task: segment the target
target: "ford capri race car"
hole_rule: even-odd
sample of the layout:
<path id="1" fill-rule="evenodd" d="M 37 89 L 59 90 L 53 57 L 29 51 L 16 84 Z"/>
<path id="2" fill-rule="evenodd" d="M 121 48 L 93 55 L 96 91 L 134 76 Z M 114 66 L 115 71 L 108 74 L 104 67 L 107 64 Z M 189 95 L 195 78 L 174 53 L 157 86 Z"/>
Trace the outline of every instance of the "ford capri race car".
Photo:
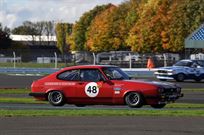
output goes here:
<path id="1" fill-rule="evenodd" d="M 181 88 L 175 84 L 167 83 L 151 82 L 147 82 L 135 80 L 131 80 L 126 73 L 123 72 L 120 68 L 115 66 L 90 65 L 88 66 L 76 66 L 65 68 L 59 71 L 49 75 L 43 78 L 33 82 L 31 87 L 32 91 L 29 95 L 33 96 L 37 99 L 42 100 L 48 100 L 52 105 L 57 106 L 61 106 L 66 103 L 70 104 L 74 104 L 77 106 L 82 107 L 86 105 L 127 105 L 134 108 L 134 107 L 138 108 L 144 105 L 150 105 L 155 108 L 163 108 L 168 102 L 173 102 L 184 95 L 181 92 Z"/>
<path id="2" fill-rule="evenodd" d="M 155 72 L 156 77 L 162 81 L 170 80 L 174 79 L 179 82 L 181 82 L 188 79 L 194 79 L 196 81 L 202 81 L 200 80 L 204 79 L 204 60 L 182 60 L 180 61 L 179 61 L 174 65 L 170 67 L 164 67 L 160 68 L 156 71 Z"/>

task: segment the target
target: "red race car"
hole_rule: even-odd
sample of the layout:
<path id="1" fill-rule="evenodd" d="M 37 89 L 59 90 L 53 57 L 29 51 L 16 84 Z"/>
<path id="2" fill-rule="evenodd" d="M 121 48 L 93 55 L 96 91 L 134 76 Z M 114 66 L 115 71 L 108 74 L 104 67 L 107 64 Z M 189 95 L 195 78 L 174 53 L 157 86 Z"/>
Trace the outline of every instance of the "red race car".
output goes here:
<path id="1" fill-rule="evenodd" d="M 128 105 L 129 107 L 138 108 L 144 105 L 150 105 L 155 108 L 163 108 L 168 102 L 173 102 L 184 95 L 181 92 L 181 88 L 175 84 L 155 82 L 154 81 L 150 82 L 146 81 L 133 80 L 124 72 L 120 68 L 115 66 L 95 65 L 89 65 L 85 66 L 78 66 L 68 67 L 47 76 L 43 78 L 33 82 L 31 87 L 32 91 L 29 95 L 34 97 L 40 100 L 48 100 L 52 105 L 57 106 L 61 106 L 66 103 L 70 104 L 74 104 L 80 107 L 87 105 Z"/>

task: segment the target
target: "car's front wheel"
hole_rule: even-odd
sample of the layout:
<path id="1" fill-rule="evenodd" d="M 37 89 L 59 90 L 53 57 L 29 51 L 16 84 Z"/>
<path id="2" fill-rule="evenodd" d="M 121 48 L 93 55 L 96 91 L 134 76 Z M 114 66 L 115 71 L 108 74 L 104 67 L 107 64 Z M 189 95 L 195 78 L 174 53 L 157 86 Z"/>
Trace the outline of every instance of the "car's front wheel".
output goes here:
<path id="1" fill-rule="evenodd" d="M 63 92 L 57 91 L 52 91 L 48 93 L 48 99 L 49 103 L 53 105 L 54 106 L 63 106 L 65 103 L 65 99 L 63 94 L 61 93 Z"/>
<path id="2" fill-rule="evenodd" d="M 166 104 L 154 104 L 150 106 L 157 109 L 160 109 L 166 106 Z"/>
<path id="3" fill-rule="evenodd" d="M 179 73 L 176 77 L 176 79 L 175 77 L 176 81 L 181 82 L 183 82 L 185 78 L 185 75 L 183 73 Z"/>
<path id="4" fill-rule="evenodd" d="M 139 108 L 143 106 L 144 102 L 142 95 L 136 92 L 132 92 L 128 93 L 125 97 L 125 101 L 128 106 L 132 108 Z"/>

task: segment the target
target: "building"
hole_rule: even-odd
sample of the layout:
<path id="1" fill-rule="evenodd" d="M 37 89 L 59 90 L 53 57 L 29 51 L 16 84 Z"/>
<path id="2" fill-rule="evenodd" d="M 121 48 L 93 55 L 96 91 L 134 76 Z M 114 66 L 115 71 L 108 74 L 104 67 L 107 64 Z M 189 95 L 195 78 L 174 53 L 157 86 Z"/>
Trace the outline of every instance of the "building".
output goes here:
<path id="1" fill-rule="evenodd" d="M 24 35 L 10 35 L 10 37 L 13 41 L 18 42 L 20 42 L 26 45 L 45 45 L 56 46 L 57 41 L 56 36 L 40 36 Z"/>
<path id="2" fill-rule="evenodd" d="M 9 58 L 13 58 L 13 52 L 15 52 L 16 56 L 21 58 L 21 61 L 24 62 L 36 62 L 38 57 L 45 58 L 49 57 L 51 58 L 55 57 L 55 52 L 59 58 L 60 56 L 61 58 L 61 54 L 59 50 L 56 46 L 57 45 L 57 41 L 56 36 L 40 36 L 22 35 L 10 35 L 10 38 L 18 45 L 23 45 L 23 48 L 22 46 L 14 47 L 7 49 L 1 49 L 0 52 L 5 58 L 1 58 L 4 59 L 8 57 Z M 0 62 L 4 62 L 5 61 L 0 61 Z"/>
<path id="3" fill-rule="evenodd" d="M 194 53 L 194 54 L 198 53 L 202 53 L 204 48 L 204 25 L 203 23 L 200 27 L 191 34 L 185 39 L 185 50 L 186 56 L 190 56 L 190 54 Z"/>

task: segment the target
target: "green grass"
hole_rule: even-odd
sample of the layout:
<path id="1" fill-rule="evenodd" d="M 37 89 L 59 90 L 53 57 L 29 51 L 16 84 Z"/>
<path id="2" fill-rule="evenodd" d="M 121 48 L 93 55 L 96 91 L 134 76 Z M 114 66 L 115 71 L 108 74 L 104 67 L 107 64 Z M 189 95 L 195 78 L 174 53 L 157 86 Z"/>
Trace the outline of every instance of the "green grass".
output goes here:
<path id="1" fill-rule="evenodd" d="M 31 117 L 38 116 L 202 116 L 203 118 L 204 114 L 204 110 L 112 110 L 114 109 L 107 110 L 103 109 L 85 110 L 86 109 L 81 110 L 77 110 L 71 109 L 73 110 L 0 110 L 0 116 L 3 117 L 23 116 L 33 116 Z"/>
<path id="2" fill-rule="evenodd" d="M 35 99 L 31 97 L 32 98 L 23 98 L 7 97 L 1 97 L 0 99 L 0 103 L 16 103 L 31 104 L 46 104 L 49 102 L 45 101 L 41 101 L 35 100 Z M 198 104 L 182 103 L 174 103 L 170 104 L 166 104 L 168 105 L 164 108 L 174 108 L 189 109 L 199 109 L 197 108 L 201 109 L 203 108 L 204 110 L 204 104 Z"/>
<path id="3" fill-rule="evenodd" d="M 196 108 L 200 108 L 204 109 L 204 104 L 199 104 L 185 103 L 171 103 L 173 104 L 168 104 L 164 107 L 167 108 L 182 108 L 183 110 L 183 108 L 187 109 L 194 108 L 195 109 Z"/>
<path id="4" fill-rule="evenodd" d="M 181 90 L 184 92 L 204 92 L 204 88 L 185 88 Z"/>
<path id="5" fill-rule="evenodd" d="M 23 62 L 21 63 L 16 63 L 16 67 L 19 68 L 55 68 L 55 63 L 35 63 L 29 62 L 25 63 Z M 74 65 L 73 63 L 67 63 L 69 64 L 62 63 L 58 63 L 58 68 L 61 68 Z M 0 67 L 12 67 L 14 66 L 13 63 L 0 63 Z"/>
<path id="6" fill-rule="evenodd" d="M 30 93 L 30 89 L 0 89 L 0 94 L 26 94 Z"/>
<path id="7" fill-rule="evenodd" d="M 8 97 L 1 97 L 0 99 L 0 103 L 16 103 L 31 104 L 37 104 L 48 103 L 43 101 L 38 101 L 33 98 L 22 98 Z"/>

